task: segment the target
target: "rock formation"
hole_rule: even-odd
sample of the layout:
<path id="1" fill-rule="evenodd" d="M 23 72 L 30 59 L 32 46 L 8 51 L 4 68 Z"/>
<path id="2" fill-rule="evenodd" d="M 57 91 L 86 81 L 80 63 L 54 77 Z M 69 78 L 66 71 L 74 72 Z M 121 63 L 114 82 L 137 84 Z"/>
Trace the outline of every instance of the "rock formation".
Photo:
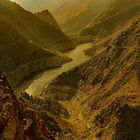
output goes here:
<path id="1" fill-rule="evenodd" d="M 24 99 L 16 95 L 9 85 L 5 77 L 6 76 L 0 75 L 0 119 L 0 139 L 3 140 L 54 140 L 54 138 L 53 136 L 45 126 L 43 122 L 38 116 L 36 112 L 32 107 L 33 106 L 27 103 Z"/>

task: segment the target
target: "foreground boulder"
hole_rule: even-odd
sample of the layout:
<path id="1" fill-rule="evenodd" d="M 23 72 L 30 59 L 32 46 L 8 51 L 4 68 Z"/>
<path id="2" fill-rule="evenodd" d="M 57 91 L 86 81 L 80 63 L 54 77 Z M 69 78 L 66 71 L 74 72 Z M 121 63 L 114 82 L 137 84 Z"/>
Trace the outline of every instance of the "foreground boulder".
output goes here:
<path id="1" fill-rule="evenodd" d="M 27 103 L 24 99 L 16 95 L 9 85 L 5 77 L 6 76 L 0 75 L 0 118 L 0 139 L 3 140 L 54 140 L 53 136 L 45 126 L 43 123 L 43 122 L 38 116 L 35 111 L 35 110 L 32 109 L 31 105 Z"/>

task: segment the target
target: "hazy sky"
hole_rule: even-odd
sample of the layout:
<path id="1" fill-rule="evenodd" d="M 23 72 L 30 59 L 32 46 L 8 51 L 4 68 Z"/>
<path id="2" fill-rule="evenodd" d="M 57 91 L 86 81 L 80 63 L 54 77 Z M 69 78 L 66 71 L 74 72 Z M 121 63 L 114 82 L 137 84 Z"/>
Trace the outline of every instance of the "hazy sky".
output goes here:
<path id="1" fill-rule="evenodd" d="M 10 0 L 18 3 L 26 9 L 34 12 L 37 11 L 44 10 L 42 9 L 47 9 L 51 10 L 52 5 L 53 6 L 55 6 L 55 4 L 57 4 L 63 1 L 66 1 L 64 0 Z"/>

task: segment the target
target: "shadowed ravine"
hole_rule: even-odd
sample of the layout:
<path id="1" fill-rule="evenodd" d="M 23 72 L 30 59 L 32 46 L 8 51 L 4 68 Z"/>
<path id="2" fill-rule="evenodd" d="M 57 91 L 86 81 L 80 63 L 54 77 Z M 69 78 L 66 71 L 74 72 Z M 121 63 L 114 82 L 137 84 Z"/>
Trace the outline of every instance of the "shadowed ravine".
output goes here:
<path id="1" fill-rule="evenodd" d="M 85 49 L 92 48 L 90 47 L 94 44 L 92 43 L 86 43 L 88 44 L 83 44 L 78 46 L 73 50 L 66 53 L 64 54 L 72 58 L 74 60 L 68 63 L 63 65 L 62 67 L 48 70 L 46 70 L 37 74 L 31 78 L 28 79 L 30 80 L 27 80 L 17 87 L 17 91 L 19 92 L 20 90 L 20 92 L 26 90 L 26 92 L 30 94 L 31 95 L 36 96 L 40 96 L 40 95 L 42 92 L 44 88 L 52 80 L 57 76 L 64 72 L 65 72 L 81 64 L 90 59 L 90 58 L 85 55 L 84 52 Z"/>

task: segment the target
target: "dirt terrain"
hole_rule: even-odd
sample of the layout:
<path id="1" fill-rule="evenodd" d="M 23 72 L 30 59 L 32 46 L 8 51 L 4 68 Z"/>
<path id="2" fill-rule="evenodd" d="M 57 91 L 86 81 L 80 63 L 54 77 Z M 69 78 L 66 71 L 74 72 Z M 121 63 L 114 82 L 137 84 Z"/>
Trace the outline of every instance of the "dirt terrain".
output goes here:
<path id="1" fill-rule="evenodd" d="M 68 110 L 70 114 L 69 123 L 72 124 L 77 132 L 78 138 L 76 139 L 91 140 L 140 140 L 140 123 L 139 119 L 140 115 L 139 79 L 139 58 L 140 36 L 140 19 L 138 18 L 128 24 L 124 29 L 120 30 L 108 39 L 104 40 L 103 42 L 97 45 L 104 47 L 104 50 L 100 54 L 89 61 L 74 69 L 70 71 L 59 76 L 51 83 L 49 89 L 53 84 L 53 88 L 56 84 L 56 91 L 59 83 L 61 87 L 70 86 L 70 81 L 75 81 L 76 77 L 80 74 L 81 79 L 77 80 L 79 82 L 73 85 L 78 85 L 77 92 L 73 93 L 71 98 L 64 99 L 66 101 L 61 101 Z M 68 81 L 63 82 L 62 77 Z"/>

